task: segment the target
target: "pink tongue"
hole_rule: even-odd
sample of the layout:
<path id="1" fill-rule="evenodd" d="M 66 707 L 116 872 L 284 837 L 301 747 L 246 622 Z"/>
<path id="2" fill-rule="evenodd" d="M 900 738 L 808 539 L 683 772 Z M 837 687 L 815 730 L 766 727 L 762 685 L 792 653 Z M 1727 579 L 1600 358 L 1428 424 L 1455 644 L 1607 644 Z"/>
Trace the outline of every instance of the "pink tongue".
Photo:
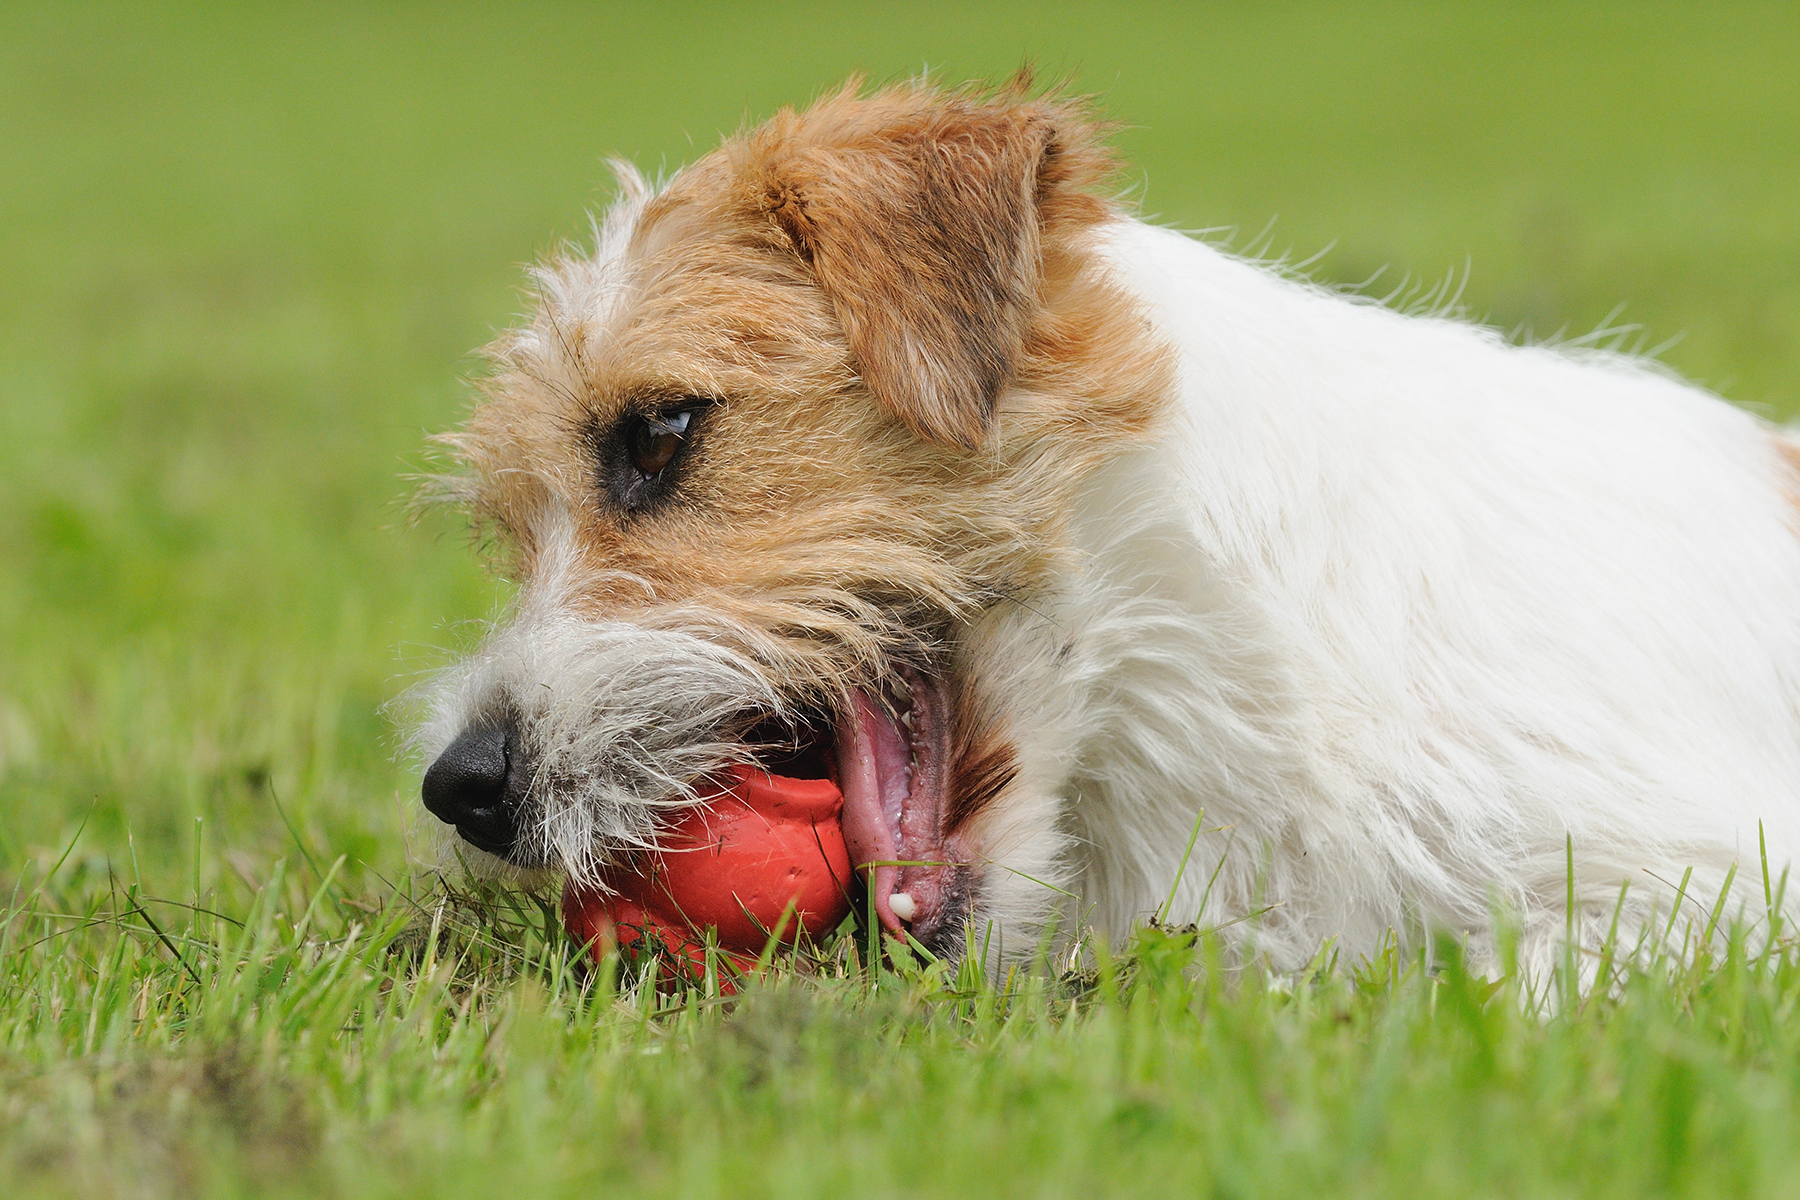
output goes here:
<path id="1" fill-rule="evenodd" d="M 852 715 L 838 727 L 839 785 L 844 797 L 841 821 L 853 867 L 868 870 L 869 864 L 891 862 L 900 856 L 896 839 L 911 785 L 911 751 L 909 739 L 885 710 L 859 691 L 852 696 Z M 899 874 L 895 866 L 876 866 L 868 871 L 868 881 L 881 924 L 898 933 L 903 926 L 888 904 Z"/>

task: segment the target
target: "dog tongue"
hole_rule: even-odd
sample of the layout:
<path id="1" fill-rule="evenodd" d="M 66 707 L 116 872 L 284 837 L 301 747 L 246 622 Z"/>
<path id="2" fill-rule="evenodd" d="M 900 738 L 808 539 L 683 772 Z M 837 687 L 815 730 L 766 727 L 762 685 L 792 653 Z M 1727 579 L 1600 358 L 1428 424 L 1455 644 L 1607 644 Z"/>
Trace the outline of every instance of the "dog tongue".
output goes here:
<path id="1" fill-rule="evenodd" d="M 858 690 L 852 698 L 852 713 L 841 722 L 836 735 L 839 752 L 839 786 L 845 798 L 841 821 L 853 868 L 866 869 L 870 863 L 888 863 L 900 858 L 898 834 L 911 785 L 911 744 L 906 734 L 886 711 Z M 889 902 L 898 878 L 898 867 L 882 864 L 869 870 L 869 885 L 881 924 L 897 933 L 902 927 Z"/>
<path id="2" fill-rule="evenodd" d="M 895 934 L 908 931 L 929 943 L 944 935 L 955 899 L 956 872 L 966 869 L 964 847 L 944 831 L 949 731 L 946 699 L 942 687 L 922 674 L 904 671 L 909 693 L 904 724 L 894 718 L 887 706 L 858 691 L 837 730 L 839 785 L 844 799 L 841 820 L 852 866 L 864 870 L 881 924 Z M 906 865 L 870 865 L 898 862 Z"/>

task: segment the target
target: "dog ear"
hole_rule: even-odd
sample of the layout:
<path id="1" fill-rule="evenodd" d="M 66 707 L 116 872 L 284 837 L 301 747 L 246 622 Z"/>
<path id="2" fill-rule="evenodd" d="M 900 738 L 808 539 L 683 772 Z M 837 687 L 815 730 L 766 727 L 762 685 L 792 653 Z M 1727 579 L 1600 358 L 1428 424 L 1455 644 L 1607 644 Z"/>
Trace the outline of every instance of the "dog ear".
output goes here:
<path id="1" fill-rule="evenodd" d="M 1029 106 L 943 102 L 837 145 L 789 141 L 761 158 L 763 208 L 807 262 L 836 311 L 862 379 L 874 396 L 923 438 L 973 449 L 985 441 L 998 393 L 1014 376 L 1038 303 L 1041 197 L 1056 177 L 1056 133 L 1046 111 Z"/>

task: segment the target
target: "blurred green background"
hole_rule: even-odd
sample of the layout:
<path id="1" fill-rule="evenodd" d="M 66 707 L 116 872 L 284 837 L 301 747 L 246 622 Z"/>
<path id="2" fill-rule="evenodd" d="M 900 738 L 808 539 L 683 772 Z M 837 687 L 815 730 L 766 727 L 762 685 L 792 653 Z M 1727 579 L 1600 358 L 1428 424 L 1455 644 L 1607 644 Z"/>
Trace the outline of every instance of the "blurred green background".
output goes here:
<path id="1" fill-rule="evenodd" d="M 1314 275 L 1348 283 L 1388 268 L 1373 290 L 1469 272 L 1463 301 L 1475 317 L 1540 335 L 1589 331 L 1618 306 L 1679 371 L 1779 419 L 1800 405 L 1800 5 L 979 5 L 942 5 L 76 5 L 0 7 L 0 880 L 59 851 L 88 813 L 75 868 L 199 892 L 236 877 L 254 883 L 293 843 L 274 796 L 308 844 L 387 873 L 402 867 L 416 781 L 380 708 L 505 601 L 506 585 L 482 574 L 453 519 L 408 528 L 399 505 L 426 436 L 467 411 L 472 351 L 521 311 L 521 265 L 572 236 L 607 195 L 602 156 L 618 152 L 653 171 L 691 160 L 726 131 L 860 72 L 884 81 L 930 66 L 948 80 L 1004 76 L 1026 58 L 1096 94 L 1114 119 L 1145 212 L 1185 228 L 1236 228 L 1235 244 L 1317 260 Z"/>

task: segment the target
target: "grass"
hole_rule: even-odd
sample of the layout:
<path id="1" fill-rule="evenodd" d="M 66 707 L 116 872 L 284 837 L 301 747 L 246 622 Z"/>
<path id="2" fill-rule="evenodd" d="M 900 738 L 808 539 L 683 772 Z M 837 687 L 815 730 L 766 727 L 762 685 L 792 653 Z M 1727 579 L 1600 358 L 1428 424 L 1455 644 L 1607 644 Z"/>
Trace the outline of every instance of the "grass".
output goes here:
<path id="1" fill-rule="evenodd" d="M 1157 925 L 1082 976 L 1023 971 L 996 988 L 974 971 L 907 959 L 868 969 L 854 935 L 723 1000 L 706 988 L 667 993 L 582 966 L 540 908 L 511 899 L 436 892 L 418 909 L 402 892 L 376 913 L 333 903 L 333 888 L 279 867 L 239 920 L 158 905 L 126 887 L 101 904 L 77 882 L 34 887 L 8 931 L 9 987 L 0 1002 L 8 1121 L 0 1155 L 17 1195 L 666 1195 L 1289 1194 L 1494 1196 L 1793 1195 L 1800 1171 L 1791 1149 L 1800 1130 L 1800 960 L 1792 939 L 1753 954 L 1741 930 L 1717 959 L 1618 974 L 1617 993 L 1545 1017 L 1542 999 L 1464 973 L 1454 946 L 1276 981 L 1222 964 L 1216 940 Z"/>
<path id="2" fill-rule="evenodd" d="M 1395 959 L 1286 984 L 1204 968 L 1208 950 L 1168 930 L 1148 932 L 1094 980 L 1035 975 L 994 990 L 917 965 L 882 973 L 853 960 L 778 975 L 731 1004 L 616 987 L 576 970 L 539 909 L 515 897 L 456 901 L 407 865 L 417 767 L 400 761 L 381 706 L 508 599 L 449 524 L 406 529 L 397 502 L 426 432 L 455 423 L 467 403 L 465 354 L 513 318 L 521 263 L 585 227 L 610 152 L 675 166 L 727 129 L 860 70 L 888 79 L 930 62 L 951 78 L 1005 73 L 1027 55 L 1103 94 L 1146 210 L 1187 228 L 1237 228 L 1236 244 L 1305 257 L 1330 281 L 1458 279 L 1470 311 L 1510 330 L 1586 332 L 1617 307 L 1676 368 L 1781 419 L 1800 409 L 1800 17 L 1791 5 L 1387 5 L 920 6 L 906 11 L 675 6 L 5 6 L 0 15 L 0 881 L 0 1175 L 12 1195 L 645 1193 L 1283 1193 L 1498 1195 L 1793 1195 L 1799 1087 L 1794 953 L 1734 950 L 1677 972 L 1635 973 L 1617 994 L 1547 1020 L 1525 1019 L 1512 983 L 1489 996 L 1454 964 Z"/>

